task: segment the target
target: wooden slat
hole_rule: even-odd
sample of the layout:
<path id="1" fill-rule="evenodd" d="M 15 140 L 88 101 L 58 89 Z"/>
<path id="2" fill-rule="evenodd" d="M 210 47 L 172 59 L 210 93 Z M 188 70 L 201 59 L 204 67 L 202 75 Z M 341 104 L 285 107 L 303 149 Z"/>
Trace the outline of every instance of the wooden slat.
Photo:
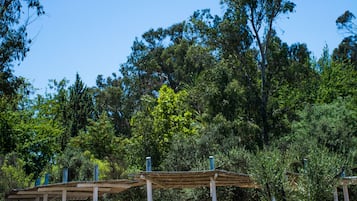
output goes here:
<path id="1" fill-rule="evenodd" d="M 47 187 L 45 187 L 38 188 L 38 191 L 41 192 L 53 192 L 65 190 L 69 191 L 78 192 L 82 191 L 86 191 L 90 192 L 93 191 L 93 188 L 88 188 L 90 187 L 85 188 L 73 187 L 51 187 L 45 188 Z M 110 188 L 99 188 L 99 191 L 104 192 L 108 192 L 112 189 Z"/>
<path id="2" fill-rule="evenodd" d="M 131 185 L 129 184 L 123 184 L 117 183 L 119 184 L 103 183 L 79 183 L 81 184 L 77 184 L 77 189 L 80 188 L 92 187 L 93 189 L 93 187 L 108 188 L 122 188 L 127 189 L 131 187 Z"/>

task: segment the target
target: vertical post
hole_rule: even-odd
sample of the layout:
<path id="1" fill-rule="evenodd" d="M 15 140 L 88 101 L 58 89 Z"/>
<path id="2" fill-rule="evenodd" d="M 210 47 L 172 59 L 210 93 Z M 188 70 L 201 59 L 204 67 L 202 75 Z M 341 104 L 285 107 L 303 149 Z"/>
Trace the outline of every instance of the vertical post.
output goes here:
<path id="1" fill-rule="evenodd" d="M 343 185 L 343 191 L 344 197 L 344 201 L 349 201 L 349 196 L 348 189 L 347 185 Z"/>
<path id="2" fill-rule="evenodd" d="M 48 185 L 49 183 L 49 179 L 50 175 L 51 174 L 47 173 L 45 175 L 44 185 Z"/>
<path id="3" fill-rule="evenodd" d="M 93 201 L 98 201 L 98 186 L 94 186 L 96 187 L 93 187 Z"/>
<path id="4" fill-rule="evenodd" d="M 67 183 L 68 181 L 68 168 L 64 168 L 63 171 L 63 183 Z"/>
<path id="5" fill-rule="evenodd" d="M 151 157 L 146 157 L 146 172 L 151 172 L 152 171 L 152 167 L 150 166 L 152 166 L 151 161 Z"/>
<path id="6" fill-rule="evenodd" d="M 68 168 L 64 168 L 63 171 L 63 183 L 67 183 L 68 181 Z M 67 190 L 62 190 L 62 201 L 66 201 L 67 195 Z"/>
<path id="7" fill-rule="evenodd" d="M 147 200 L 149 201 L 153 201 L 152 190 L 152 183 L 151 181 L 147 179 L 146 181 L 147 189 Z M 151 164 L 151 157 L 146 157 L 146 172 L 150 172 L 152 171 Z"/>
<path id="8" fill-rule="evenodd" d="M 94 167 L 94 171 L 93 178 L 94 176 L 94 181 L 98 181 L 99 171 L 97 163 Z M 93 201 L 98 201 L 98 186 L 94 186 L 96 187 L 93 187 Z"/>
<path id="9" fill-rule="evenodd" d="M 337 188 L 336 186 L 333 193 L 334 199 L 334 201 L 338 201 L 338 193 Z"/>
<path id="10" fill-rule="evenodd" d="M 217 201 L 216 188 L 215 178 L 214 177 L 210 177 L 210 194 L 212 198 L 212 201 Z M 213 156 L 209 156 L 209 160 L 210 170 L 213 171 L 215 170 L 214 158 Z"/>
<path id="11" fill-rule="evenodd" d="M 93 173 L 94 177 L 94 181 L 98 181 L 99 176 L 99 172 L 98 165 L 95 165 L 94 168 L 94 175 Z"/>
<path id="12" fill-rule="evenodd" d="M 67 195 L 67 190 L 62 190 L 62 201 L 66 201 Z"/>
<path id="13" fill-rule="evenodd" d="M 216 189 L 216 185 L 215 181 L 213 177 L 210 177 L 210 192 L 212 199 L 212 201 L 217 201 Z"/>
<path id="14" fill-rule="evenodd" d="M 214 157 L 213 156 L 209 156 L 210 169 L 211 171 L 215 170 Z"/>
<path id="15" fill-rule="evenodd" d="M 35 182 L 35 186 L 39 186 L 41 183 L 41 178 L 37 178 Z"/>
<path id="16" fill-rule="evenodd" d="M 48 201 L 48 194 L 44 194 L 43 199 L 43 201 Z"/>

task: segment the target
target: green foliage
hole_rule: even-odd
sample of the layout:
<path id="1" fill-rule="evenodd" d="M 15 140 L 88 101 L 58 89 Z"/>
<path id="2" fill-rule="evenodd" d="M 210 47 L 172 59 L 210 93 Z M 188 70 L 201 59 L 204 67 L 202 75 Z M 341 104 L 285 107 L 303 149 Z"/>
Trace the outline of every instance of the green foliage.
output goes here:
<path id="1" fill-rule="evenodd" d="M 291 135 L 284 138 L 276 143 L 283 150 L 291 155 L 292 159 L 290 166 L 290 170 L 299 174 L 295 185 L 290 186 L 292 199 L 305 200 L 326 200 L 331 198 L 332 193 L 337 184 L 337 179 L 340 173 L 343 169 L 348 170 L 351 165 L 355 164 L 356 142 L 356 111 L 352 109 L 350 99 L 339 99 L 329 104 L 311 105 L 306 107 L 300 114 L 300 120 L 293 123 Z M 303 159 L 307 159 L 307 163 L 303 163 Z"/>
<path id="2" fill-rule="evenodd" d="M 347 10 L 340 16 L 336 19 L 336 23 L 337 27 L 339 30 L 343 30 L 343 29 L 347 31 L 348 33 L 356 35 L 357 33 L 357 29 L 356 24 L 352 21 L 356 18 L 353 13 L 348 10 Z"/>
<path id="3" fill-rule="evenodd" d="M 357 142 L 356 139 L 357 134 L 356 131 L 356 126 L 357 119 L 356 110 L 351 110 L 348 100 L 341 99 L 335 101 L 331 104 L 327 104 L 308 106 L 301 112 L 301 120 L 292 125 L 293 134 L 287 138 L 290 143 L 293 142 L 299 143 L 303 147 L 303 151 L 308 149 L 304 145 L 306 141 L 313 142 L 326 147 L 331 151 L 342 154 L 346 157 L 349 153 L 353 152 L 353 147 L 355 147 Z"/>
<path id="4" fill-rule="evenodd" d="M 32 174 L 27 174 L 24 169 L 26 164 L 25 161 L 21 160 L 17 155 L 15 152 L 13 152 L 8 154 L 4 157 L 0 155 L 0 178 L 1 176 L 0 185 L 0 196 L 1 196 L 0 200 L 4 199 L 3 198 L 4 193 L 6 193 L 13 189 L 18 188 L 24 188 L 29 186 L 33 176 Z"/>
<path id="5" fill-rule="evenodd" d="M 296 197 L 292 197 L 299 200 L 328 200 L 332 198 L 332 193 L 338 184 L 338 180 L 340 175 L 341 169 L 345 164 L 346 162 L 341 156 L 329 151 L 327 148 L 316 145 L 309 146 L 308 152 L 304 159 L 305 161 L 305 167 L 297 179 L 296 190 L 294 193 Z M 289 150 L 292 151 L 297 151 L 295 150 Z"/>
<path id="6" fill-rule="evenodd" d="M 111 121 L 114 127 L 116 136 L 123 136 L 130 137 L 130 127 L 129 123 L 133 110 L 124 89 L 123 84 L 123 79 L 117 77 L 115 73 L 110 77 L 104 79 L 102 75 L 98 76 L 96 81 L 97 87 L 91 89 L 94 97 L 95 105 L 94 104 L 96 116 L 101 116 L 99 115 L 106 112 Z"/>
<path id="7" fill-rule="evenodd" d="M 93 105 L 92 98 L 89 92 L 89 90 L 82 81 L 78 74 L 76 74 L 76 78 L 75 83 L 71 86 L 69 88 L 69 96 L 68 109 L 70 109 L 67 117 L 69 120 L 70 131 L 71 137 L 74 137 L 78 135 L 80 130 L 83 129 L 85 130 L 88 123 L 88 119 L 92 117 L 93 113 Z"/>
<path id="8" fill-rule="evenodd" d="M 56 158 L 56 164 L 51 166 L 49 172 L 51 174 L 51 178 L 54 183 L 62 182 L 63 169 L 68 167 L 68 181 L 84 181 L 93 180 L 93 170 L 95 165 L 96 165 L 92 159 L 92 156 L 90 152 L 82 152 L 78 149 L 73 149 L 67 148 L 62 155 Z"/>
<path id="9" fill-rule="evenodd" d="M 133 129 L 133 148 L 136 149 L 137 157 L 144 156 L 151 156 L 155 162 L 153 167 L 158 167 L 167 154 L 173 141 L 173 139 L 176 135 L 186 137 L 192 136 L 197 134 L 198 123 L 195 119 L 195 115 L 194 111 L 185 101 L 187 98 L 187 93 L 183 91 L 176 93 L 172 89 L 165 85 L 159 90 L 159 96 L 157 100 L 157 105 L 153 107 L 148 107 L 134 116 L 131 122 Z M 142 161 L 136 165 L 144 164 Z M 154 100 L 146 99 L 150 102 Z"/>
<path id="10" fill-rule="evenodd" d="M 73 148 L 78 148 L 84 152 L 92 153 L 91 161 L 98 161 L 100 167 L 104 168 L 109 170 L 100 169 L 107 172 L 106 175 L 110 178 L 119 178 L 123 172 L 125 167 L 124 158 L 124 146 L 123 142 L 126 142 L 121 138 L 115 136 L 115 132 L 110 120 L 104 112 L 99 118 L 97 122 L 90 120 L 86 132 L 82 131 L 77 137 L 71 138 L 69 147 Z M 107 164 L 107 168 L 106 165 L 103 164 Z"/>
<path id="11" fill-rule="evenodd" d="M 168 171 L 189 171 L 196 167 L 197 167 L 197 161 L 203 157 L 201 154 L 198 143 L 197 135 L 186 136 L 182 135 L 174 135 L 171 140 L 171 144 L 166 155 L 161 164 L 160 169 Z"/>
<path id="12" fill-rule="evenodd" d="M 355 79 L 357 75 L 357 69 L 352 65 L 347 63 L 343 63 L 335 61 L 333 61 L 322 68 L 324 69 L 321 74 L 321 82 L 320 87 L 318 91 L 318 98 L 319 102 L 328 103 L 340 97 L 346 97 L 348 96 L 353 97 L 357 97 L 357 80 Z"/>
<path id="13" fill-rule="evenodd" d="M 27 27 L 32 19 L 28 16 L 39 16 L 44 14 L 43 8 L 41 5 L 39 0 L 34 0 L 30 1 L 26 0 L 7 0 L 2 2 L 0 9 L 0 51 L 1 55 L 0 60 L 0 96 L 9 95 L 16 95 L 17 89 L 24 83 L 24 79 L 18 77 L 13 74 L 13 66 L 14 62 L 21 62 L 25 58 L 28 51 L 31 41 L 28 37 L 27 32 Z M 25 11 L 29 12 L 28 15 L 25 15 Z M 32 15 L 34 11 L 36 15 Z M 27 7 L 27 10 L 22 7 Z"/>
<path id="14" fill-rule="evenodd" d="M 16 135 L 16 130 L 15 132 L 14 127 L 16 123 L 16 112 L 14 109 L 14 104 L 12 100 L 6 97 L 0 97 L 0 134 L 1 132 L 0 139 L 0 155 L 4 155 L 11 152 L 16 146 L 18 142 L 18 139 Z"/>
<path id="15" fill-rule="evenodd" d="M 295 4 L 287 0 L 222 0 L 223 16 L 212 16 L 208 10 L 196 11 L 189 20 L 164 28 L 151 29 L 135 40 L 127 62 L 121 65 L 119 76 L 114 73 L 109 77 L 97 76 L 97 87 L 87 88 L 77 73 L 75 83 L 69 86 L 67 80 L 50 80 L 49 91 L 32 99 L 30 86 L 12 75 L 12 63 L 23 59 L 27 52 L 28 44 L 25 27 L 17 23 L 11 24 L 22 7 L 15 7 L 25 1 L 42 15 L 42 6 L 36 1 L 5 0 L 7 7 L 0 8 L 0 12 L 10 14 L 9 22 L 0 16 L 0 24 L 14 30 L 11 45 L 20 48 L 15 51 L 10 46 L 10 38 L 0 38 L 0 50 L 6 60 L 0 67 L 0 161 L 0 191 L 15 187 L 26 187 L 35 178 L 49 172 L 52 176 L 52 182 L 62 182 L 62 168 L 69 168 L 69 180 L 93 180 L 93 166 L 98 165 L 100 170 L 100 179 L 118 179 L 143 170 L 146 156 L 152 156 L 153 170 L 184 171 L 208 169 L 207 156 L 214 155 L 216 159 L 216 168 L 236 172 L 249 173 L 262 188 L 249 190 L 233 187 L 217 187 L 217 195 L 223 200 L 329 200 L 332 196 L 332 190 L 337 184 L 338 173 L 343 166 L 350 175 L 357 160 L 357 108 L 355 50 L 355 38 L 353 34 L 345 38 L 331 57 L 326 47 L 320 61 L 313 63 L 307 45 L 298 43 L 290 46 L 280 39 L 274 29 L 275 24 L 281 15 L 294 11 Z M 208 188 L 193 189 L 155 190 L 154 197 L 160 200 L 210 200 Z M 105 200 L 145 200 L 145 192 L 140 188 L 134 188 L 120 195 L 106 196 Z M 355 16 L 347 11 L 337 22 L 341 28 L 349 28 Z"/>
<path id="16" fill-rule="evenodd" d="M 289 183 L 287 175 L 287 166 L 289 163 L 287 158 L 277 149 L 270 150 L 263 150 L 256 153 L 251 159 L 251 163 L 249 168 L 249 172 L 253 179 L 260 185 L 261 191 L 259 191 L 260 200 L 264 200 L 268 201 L 273 200 L 274 197 L 277 200 L 287 200 L 287 194 L 286 187 Z"/>

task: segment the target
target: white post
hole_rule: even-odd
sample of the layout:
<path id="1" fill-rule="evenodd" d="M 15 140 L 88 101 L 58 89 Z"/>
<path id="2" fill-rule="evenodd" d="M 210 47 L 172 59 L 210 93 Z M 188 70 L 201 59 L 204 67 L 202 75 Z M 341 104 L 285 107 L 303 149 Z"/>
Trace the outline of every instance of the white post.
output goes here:
<path id="1" fill-rule="evenodd" d="M 96 187 L 93 187 L 93 201 L 98 201 L 98 186 L 94 186 Z"/>
<path id="2" fill-rule="evenodd" d="M 147 200 L 149 201 L 153 201 L 152 190 L 152 184 L 151 180 L 146 180 L 147 190 Z M 146 157 L 146 172 L 150 172 L 152 171 L 151 162 L 151 157 Z"/>
<path id="3" fill-rule="evenodd" d="M 43 201 L 48 201 L 48 194 L 44 194 L 43 199 Z"/>
<path id="4" fill-rule="evenodd" d="M 334 201 L 338 201 L 338 195 L 337 186 L 334 190 L 333 194 L 334 198 Z"/>
<path id="5" fill-rule="evenodd" d="M 62 190 L 62 201 L 66 201 L 67 195 L 67 190 Z"/>
<path id="6" fill-rule="evenodd" d="M 217 201 L 216 189 L 216 185 L 215 181 L 213 177 L 210 177 L 210 189 L 212 200 L 213 201 Z"/>
<path id="7" fill-rule="evenodd" d="M 147 200 L 149 201 L 153 201 L 152 190 L 152 182 L 149 180 L 146 181 L 147 187 Z"/>
<path id="8" fill-rule="evenodd" d="M 343 185 L 343 191 L 344 197 L 344 201 L 349 201 L 349 196 L 348 189 L 347 185 Z"/>
<path id="9" fill-rule="evenodd" d="M 217 201 L 216 189 L 216 185 L 215 180 L 217 176 L 217 174 L 215 174 L 214 178 L 212 177 L 210 177 L 210 194 L 212 198 L 212 201 Z M 210 170 L 213 171 L 215 170 L 214 158 L 213 156 L 209 156 L 209 162 Z"/>

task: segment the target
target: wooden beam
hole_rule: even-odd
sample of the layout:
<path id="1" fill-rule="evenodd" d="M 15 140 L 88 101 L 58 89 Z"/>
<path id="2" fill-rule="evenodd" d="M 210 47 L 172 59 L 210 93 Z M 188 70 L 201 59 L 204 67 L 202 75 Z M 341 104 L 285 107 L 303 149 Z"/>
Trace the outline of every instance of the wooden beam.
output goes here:
<path id="1" fill-rule="evenodd" d="M 7 198 L 10 199 L 33 199 L 37 197 L 37 195 L 8 195 Z"/>
<path id="2" fill-rule="evenodd" d="M 131 185 L 130 184 L 114 183 L 81 183 L 76 185 L 78 186 L 76 187 L 83 188 L 87 188 L 85 187 L 90 188 L 96 187 L 103 188 L 122 188 L 127 189 L 131 187 Z"/>
<path id="3" fill-rule="evenodd" d="M 19 191 L 15 194 L 22 195 L 42 195 L 43 193 L 36 191 Z"/>
<path id="4" fill-rule="evenodd" d="M 86 191 L 91 192 L 93 191 L 93 187 L 45 187 L 37 189 L 39 190 L 37 191 L 41 192 L 53 192 L 58 191 L 60 192 L 64 190 L 76 192 L 81 192 Z M 98 190 L 102 192 L 108 192 L 112 189 L 110 187 L 108 188 L 99 188 Z"/>
<path id="5" fill-rule="evenodd" d="M 63 194 L 61 193 L 63 192 L 45 192 L 47 193 L 37 194 L 16 194 L 8 195 L 7 198 L 11 199 L 20 198 L 29 199 L 33 199 L 37 197 L 38 196 L 43 196 L 47 195 L 49 197 L 47 198 L 53 197 L 57 197 Z M 67 197 L 91 197 L 92 195 L 92 193 L 90 192 L 85 192 L 87 193 L 81 192 L 67 192 Z"/>

